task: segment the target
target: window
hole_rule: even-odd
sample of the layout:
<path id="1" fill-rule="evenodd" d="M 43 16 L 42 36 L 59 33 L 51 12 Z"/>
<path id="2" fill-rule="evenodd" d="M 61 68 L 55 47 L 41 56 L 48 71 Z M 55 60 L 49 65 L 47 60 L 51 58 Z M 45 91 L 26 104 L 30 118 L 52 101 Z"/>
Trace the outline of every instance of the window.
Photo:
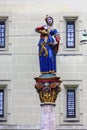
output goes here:
<path id="1" fill-rule="evenodd" d="M 8 22 L 9 18 L 7 17 L 2 16 L 4 17 L 2 17 L 1 15 L 0 20 L 0 50 L 1 52 L 0 53 L 4 53 L 1 51 L 7 51 L 8 47 L 8 37 L 7 36 L 9 32 L 9 20 Z"/>
<path id="2" fill-rule="evenodd" d="M 2 84 L 4 85 L 0 85 L 0 121 L 6 121 L 7 117 L 7 85 Z"/>
<path id="3" fill-rule="evenodd" d="M 77 112 L 78 106 L 78 85 L 66 85 L 64 86 L 65 88 L 66 97 L 65 95 L 66 98 L 65 105 L 66 110 L 65 108 L 65 121 L 76 121 L 74 122 L 78 121 L 78 110 Z"/>
<path id="4" fill-rule="evenodd" d="M 4 117 L 4 89 L 0 89 L 0 117 Z"/>
<path id="5" fill-rule="evenodd" d="M 0 20 L 0 48 L 5 48 L 5 20 Z"/>
<path id="6" fill-rule="evenodd" d="M 75 48 L 75 21 L 66 21 L 66 47 L 69 48 Z"/>
<path id="7" fill-rule="evenodd" d="M 75 99 L 76 101 L 75 96 L 75 89 L 67 89 L 67 118 L 75 118 L 76 116 L 76 108 Z"/>

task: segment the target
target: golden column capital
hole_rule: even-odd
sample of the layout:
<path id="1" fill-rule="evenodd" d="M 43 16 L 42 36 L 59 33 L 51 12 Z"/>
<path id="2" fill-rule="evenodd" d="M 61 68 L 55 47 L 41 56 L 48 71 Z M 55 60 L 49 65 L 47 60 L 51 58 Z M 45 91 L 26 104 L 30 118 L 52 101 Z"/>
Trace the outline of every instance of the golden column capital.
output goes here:
<path id="1" fill-rule="evenodd" d="M 49 78 L 51 77 L 47 78 L 37 77 L 34 79 L 36 80 L 36 84 L 35 87 L 39 95 L 39 96 L 41 103 L 47 103 L 47 102 L 51 103 L 55 103 L 55 102 L 57 98 L 58 93 L 61 91 L 60 85 L 62 81 L 61 82 L 60 77 L 53 77 Z"/>

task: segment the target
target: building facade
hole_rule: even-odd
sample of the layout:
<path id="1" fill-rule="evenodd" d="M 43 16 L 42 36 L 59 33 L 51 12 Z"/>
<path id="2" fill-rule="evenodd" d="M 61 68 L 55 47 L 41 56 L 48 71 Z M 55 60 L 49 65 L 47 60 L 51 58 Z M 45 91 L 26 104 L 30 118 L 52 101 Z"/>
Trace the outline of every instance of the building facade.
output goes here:
<path id="1" fill-rule="evenodd" d="M 61 2 L 56 0 L 53 2 L 47 1 L 47 5 L 45 2 L 37 0 L 28 1 L 24 0 L 1 0 L 0 3 L 0 130 L 6 129 L 13 130 L 13 129 L 18 130 L 16 129 L 23 130 L 21 129 L 35 130 L 40 130 L 40 116 L 41 110 L 39 97 L 35 89 L 35 83 L 34 78 L 40 75 L 39 67 L 38 50 L 38 45 L 39 35 L 35 31 L 36 26 L 45 25 L 45 16 L 48 14 L 53 17 L 54 21 L 54 26 L 57 28 L 61 38 L 59 51 L 57 55 L 57 75 L 61 77 L 62 81 L 61 88 L 61 93 L 59 93 L 56 103 L 55 111 L 57 130 L 72 129 L 87 129 L 87 69 L 87 46 L 86 42 L 80 42 L 82 39 L 82 34 L 85 28 L 87 30 L 87 17 L 86 6 L 84 2 L 84 8 L 81 13 L 80 7 L 81 9 L 81 3 L 75 3 L 79 6 L 74 5 L 74 1 L 71 3 L 67 1 L 66 2 L 62 1 Z"/>

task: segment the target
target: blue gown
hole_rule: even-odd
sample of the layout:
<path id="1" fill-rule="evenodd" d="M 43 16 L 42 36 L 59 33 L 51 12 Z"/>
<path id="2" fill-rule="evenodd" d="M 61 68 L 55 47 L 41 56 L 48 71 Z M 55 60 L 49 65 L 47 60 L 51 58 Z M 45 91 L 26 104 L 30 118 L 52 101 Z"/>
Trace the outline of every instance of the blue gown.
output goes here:
<path id="1" fill-rule="evenodd" d="M 53 47 L 50 45 L 48 44 L 55 42 L 51 34 L 48 35 L 47 43 L 45 44 L 45 48 L 46 48 L 48 52 L 48 56 L 47 57 L 45 56 L 44 55 L 45 52 L 43 50 L 40 56 L 39 57 L 40 71 L 42 73 L 55 73 L 56 71 L 56 56 L 53 51 Z M 41 49 L 41 44 L 44 40 L 44 38 L 41 38 L 38 44 L 39 46 L 39 53 Z"/>

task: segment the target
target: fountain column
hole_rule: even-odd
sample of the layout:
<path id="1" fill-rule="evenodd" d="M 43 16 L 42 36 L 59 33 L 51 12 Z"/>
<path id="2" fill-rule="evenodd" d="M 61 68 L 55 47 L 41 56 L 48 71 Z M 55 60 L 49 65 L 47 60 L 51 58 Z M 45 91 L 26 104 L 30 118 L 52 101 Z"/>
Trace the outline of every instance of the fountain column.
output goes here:
<path id="1" fill-rule="evenodd" d="M 60 85 L 62 81 L 61 82 L 60 77 L 57 77 L 53 76 L 55 77 L 36 77 L 35 79 L 36 83 L 35 87 L 39 95 L 39 97 L 41 102 L 40 106 L 41 104 L 41 120 L 40 127 L 41 125 L 41 130 L 56 130 L 56 125 L 55 116 L 54 109 L 56 104 L 55 103 L 55 102 L 57 98 L 58 93 L 61 91 Z"/>

